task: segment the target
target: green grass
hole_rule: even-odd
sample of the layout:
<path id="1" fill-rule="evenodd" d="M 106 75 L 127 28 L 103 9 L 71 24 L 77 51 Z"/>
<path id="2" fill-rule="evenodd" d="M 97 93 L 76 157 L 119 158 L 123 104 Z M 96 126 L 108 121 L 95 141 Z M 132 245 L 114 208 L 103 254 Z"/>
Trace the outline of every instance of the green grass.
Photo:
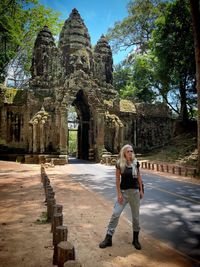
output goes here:
<path id="1" fill-rule="evenodd" d="M 41 213 L 40 218 L 39 218 L 34 222 L 37 224 L 46 224 L 47 222 L 47 212 L 42 212 L 42 215 Z"/>
<path id="2" fill-rule="evenodd" d="M 173 138 L 170 142 L 170 143 L 163 147 L 158 149 L 152 150 L 152 151 L 141 156 L 142 159 L 147 160 L 159 162 L 163 162 L 177 164 L 194 167 L 198 166 L 197 165 L 197 139 L 195 135 L 196 134 L 188 133 L 186 134 L 182 134 Z"/>

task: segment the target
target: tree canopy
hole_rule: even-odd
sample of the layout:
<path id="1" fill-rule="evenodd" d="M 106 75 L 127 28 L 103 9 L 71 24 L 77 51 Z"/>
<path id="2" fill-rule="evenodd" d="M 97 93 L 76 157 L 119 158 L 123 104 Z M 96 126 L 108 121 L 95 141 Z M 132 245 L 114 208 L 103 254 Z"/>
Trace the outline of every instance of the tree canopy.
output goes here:
<path id="1" fill-rule="evenodd" d="M 121 21 L 115 23 L 113 28 L 108 29 L 107 37 L 110 41 L 112 47 L 115 52 L 119 51 L 121 49 L 126 49 L 130 48 L 134 51 L 135 50 L 139 50 L 145 52 L 148 48 L 148 43 L 151 37 L 152 32 L 155 27 L 155 21 L 163 12 L 165 8 L 165 1 L 153 0 L 135 0 L 129 2 L 128 7 L 128 16 Z"/>
<path id="2" fill-rule="evenodd" d="M 12 71 L 14 75 L 20 77 L 20 73 L 24 72 L 23 73 L 22 81 L 25 75 L 29 75 L 29 71 L 31 63 L 31 58 L 34 41 L 38 32 L 46 25 L 49 27 L 54 35 L 58 34 L 62 23 L 59 19 L 59 13 L 54 11 L 39 4 L 37 0 L 2 0 L 0 3 L 0 75 L 0 82 L 4 81 L 6 74 L 7 76 L 8 67 L 12 67 Z"/>
<path id="3" fill-rule="evenodd" d="M 118 89 L 122 98 L 131 98 L 136 101 L 149 102 L 162 101 L 169 105 L 181 121 L 186 121 L 196 115 L 196 90 L 195 67 L 195 61 L 193 40 L 191 16 L 189 10 L 189 4 L 188 0 L 163 1 L 155 0 L 135 0 L 129 2 L 128 9 L 128 17 L 120 22 L 115 23 L 114 27 L 108 30 L 108 37 L 114 50 L 127 49 L 131 47 L 132 51 L 128 57 L 123 63 L 123 72 L 129 72 L 126 82 L 120 83 L 124 85 L 119 89 L 118 73 L 117 75 L 118 68 L 115 69 L 114 78 L 114 83 L 118 85 Z"/>

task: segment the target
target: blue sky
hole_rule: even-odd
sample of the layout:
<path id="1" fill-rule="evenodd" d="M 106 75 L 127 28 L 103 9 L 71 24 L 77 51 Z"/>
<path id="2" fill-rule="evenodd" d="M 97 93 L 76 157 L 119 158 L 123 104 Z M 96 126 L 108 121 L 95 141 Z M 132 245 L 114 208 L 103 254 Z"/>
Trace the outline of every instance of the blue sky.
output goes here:
<path id="1" fill-rule="evenodd" d="M 120 21 L 128 15 L 127 9 L 127 5 L 130 0 L 39 0 L 39 2 L 47 7 L 51 7 L 51 8 L 60 12 L 61 14 L 61 19 L 66 20 L 71 12 L 73 8 L 76 8 L 79 12 L 85 24 L 88 29 L 91 39 L 92 46 L 93 44 L 94 46 L 102 34 L 106 34 L 109 27 L 112 27 L 116 21 Z M 126 53 L 124 52 L 120 52 L 117 54 L 113 54 L 114 64 L 120 63 L 118 62 L 123 59 Z"/>

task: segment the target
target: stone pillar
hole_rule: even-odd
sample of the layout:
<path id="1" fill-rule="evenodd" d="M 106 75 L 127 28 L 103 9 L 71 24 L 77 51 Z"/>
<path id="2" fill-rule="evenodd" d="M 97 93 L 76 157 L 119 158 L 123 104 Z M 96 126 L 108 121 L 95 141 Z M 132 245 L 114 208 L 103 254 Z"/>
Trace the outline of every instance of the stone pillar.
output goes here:
<path id="1" fill-rule="evenodd" d="M 65 155 L 67 154 L 67 137 L 68 133 L 67 116 L 67 111 L 65 107 L 61 107 L 60 110 L 60 129 L 57 130 L 60 130 L 60 154 Z"/>
<path id="2" fill-rule="evenodd" d="M 99 113 L 97 109 L 97 121 L 96 126 L 97 130 L 96 143 L 96 160 L 99 161 L 101 152 L 102 152 L 102 149 L 104 149 L 104 122 L 105 124 L 104 119 L 104 113 L 101 111 L 100 110 Z"/>
<path id="3" fill-rule="evenodd" d="M 29 153 L 32 153 L 33 151 L 33 125 L 30 125 L 29 128 L 28 141 Z"/>
<path id="4" fill-rule="evenodd" d="M 90 120 L 89 133 L 89 145 L 90 149 L 93 149 L 94 143 L 94 125 L 93 116 Z"/>
<path id="5" fill-rule="evenodd" d="M 40 129 L 40 153 L 43 153 L 45 151 L 44 146 L 44 127 L 45 121 L 43 120 L 41 120 L 39 125 Z"/>
<path id="6" fill-rule="evenodd" d="M 7 120 L 8 122 L 6 109 L 7 108 L 3 107 L 1 109 L 1 130 L 0 135 L 2 139 L 6 141 L 6 138 L 8 135 Z"/>
<path id="7" fill-rule="evenodd" d="M 54 127 L 55 127 L 56 131 L 52 132 L 51 135 L 53 147 L 55 147 L 57 152 L 59 152 L 60 148 L 60 134 L 58 129 L 60 129 L 60 125 L 61 121 L 60 116 L 60 111 L 58 106 L 56 106 L 55 113 L 55 122 L 51 122 Z"/>
<path id="8" fill-rule="evenodd" d="M 8 110 L 7 123 L 7 133 L 6 140 L 7 142 L 11 142 L 12 141 L 11 130 L 11 114 Z"/>
<path id="9" fill-rule="evenodd" d="M 138 146 L 137 145 L 137 123 L 136 119 L 133 121 L 134 125 L 134 147 Z"/>
<path id="10" fill-rule="evenodd" d="M 123 145 L 124 137 L 124 126 L 121 126 L 120 129 L 120 136 L 119 141 L 120 139 L 119 143 L 120 141 L 119 148 L 120 149 L 121 149 Z M 118 152 L 119 152 L 119 151 L 118 150 Z"/>
<path id="11" fill-rule="evenodd" d="M 33 124 L 33 153 L 37 152 L 37 124 L 39 123 L 35 122 Z"/>
<path id="12" fill-rule="evenodd" d="M 115 125 L 115 129 L 113 130 L 115 130 L 114 141 L 113 139 L 114 147 L 113 145 L 114 149 L 114 153 L 117 153 L 118 151 L 118 147 L 120 142 L 119 139 L 119 133 L 120 127 L 116 119 L 114 125 Z"/>

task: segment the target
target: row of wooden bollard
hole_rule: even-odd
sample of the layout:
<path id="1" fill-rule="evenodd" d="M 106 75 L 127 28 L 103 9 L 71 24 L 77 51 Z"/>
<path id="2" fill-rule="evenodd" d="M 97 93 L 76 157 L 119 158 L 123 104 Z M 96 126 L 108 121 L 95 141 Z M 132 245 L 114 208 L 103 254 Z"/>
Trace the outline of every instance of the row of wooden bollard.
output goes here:
<path id="1" fill-rule="evenodd" d="M 59 267 L 80 267 L 82 266 L 80 262 L 79 261 L 75 259 L 75 249 L 73 245 L 67 240 L 68 234 L 68 229 L 66 225 L 63 225 L 63 206 L 59 204 L 56 204 L 55 193 L 50 183 L 50 180 L 47 175 L 45 171 L 45 167 L 41 164 L 41 181 L 43 185 L 45 194 L 45 202 L 47 206 L 47 222 L 51 223 L 51 231 L 53 235 L 53 244 L 54 248 L 53 253 L 53 265 L 57 265 Z"/>
<path id="2" fill-rule="evenodd" d="M 197 169 L 192 167 L 179 166 L 172 164 L 162 164 L 158 163 L 148 162 L 144 161 L 146 162 L 141 162 L 141 167 L 144 169 L 155 170 L 155 171 L 171 173 L 172 174 L 188 176 L 195 177 L 197 176 Z"/>

